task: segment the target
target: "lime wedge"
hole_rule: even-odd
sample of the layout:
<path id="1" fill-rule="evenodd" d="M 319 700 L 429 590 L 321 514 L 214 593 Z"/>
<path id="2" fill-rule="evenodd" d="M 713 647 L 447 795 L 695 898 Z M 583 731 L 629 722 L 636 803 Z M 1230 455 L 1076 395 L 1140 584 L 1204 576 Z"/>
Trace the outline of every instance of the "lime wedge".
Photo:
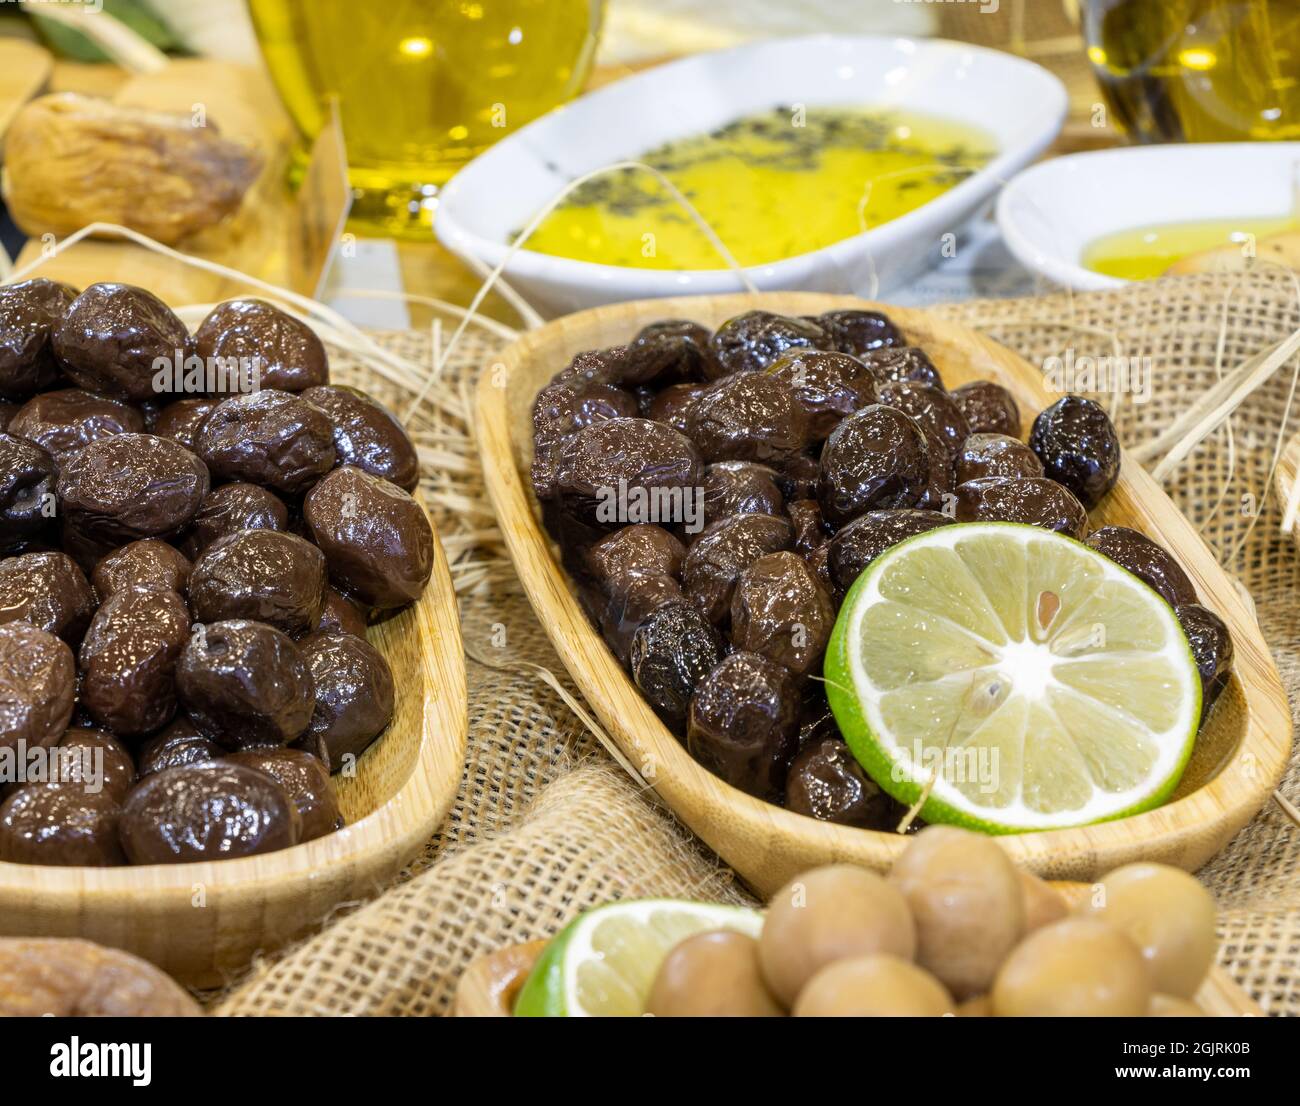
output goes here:
<path id="1" fill-rule="evenodd" d="M 642 1016 L 658 969 L 669 951 L 680 941 L 696 933 L 720 929 L 734 929 L 758 938 L 762 925 L 762 913 L 750 909 L 663 899 L 618 902 L 587 911 L 572 922 L 550 942 L 522 987 L 514 1009 L 515 1016 Z"/>
<path id="2" fill-rule="evenodd" d="M 1038 528 L 1005 522 L 945 526 L 907 540 L 878 557 L 854 584 L 841 609 L 823 665 L 830 705 L 849 746 L 874 781 L 909 806 L 927 795 L 920 817 L 1000 834 L 1083 825 L 1151 809 L 1171 794 L 1189 758 L 1198 727 L 1201 692 L 1196 663 L 1173 611 L 1155 591 L 1109 559 L 1075 540 Z"/>

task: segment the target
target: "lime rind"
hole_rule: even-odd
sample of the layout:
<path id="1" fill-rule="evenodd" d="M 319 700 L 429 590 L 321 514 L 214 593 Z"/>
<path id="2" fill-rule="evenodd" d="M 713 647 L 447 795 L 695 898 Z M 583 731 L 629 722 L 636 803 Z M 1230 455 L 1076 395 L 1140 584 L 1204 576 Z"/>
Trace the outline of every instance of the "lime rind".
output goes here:
<path id="1" fill-rule="evenodd" d="M 1085 825 L 1127 817 L 1160 806 L 1173 793 L 1192 753 L 1200 713 L 1201 687 L 1191 649 L 1171 607 L 1141 580 L 1090 547 L 1065 536 L 1014 523 L 969 523 L 940 528 L 910 538 L 887 550 L 860 575 L 848 592 L 828 646 L 824 668 L 829 705 L 852 752 L 874 781 L 900 802 L 913 807 L 921 798 L 930 781 L 914 771 L 910 759 L 896 759 L 875 732 L 883 728 L 880 715 L 881 690 L 873 685 L 865 697 L 854 674 L 853 653 L 864 619 L 858 608 L 865 603 L 881 606 L 879 580 L 918 547 L 955 547 L 958 542 L 1004 533 L 1018 540 L 994 539 L 1009 573 L 1023 565 L 1028 585 L 1019 613 L 1002 595 L 1001 602 L 986 596 L 1011 636 L 1030 625 L 1023 617 L 1031 591 L 1044 583 L 1044 564 L 1082 566 L 1088 584 L 1078 594 L 1079 606 L 1100 604 L 1107 590 L 1134 602 L 1163 626 L 1168 671 L 1179 679 L 1181 709 L 1165 732 L 1149 735 L 1159 742 L 1163 763 L 1154 782 L 1118 805 L 1105 802 L 1116 793 L 1099 788 L 1091 803 L 1093 813 L 1071 818 L 1068 811 L 1039 817 L 1026 813 L 1023 800 L 1009 818 L 1007 807 L 987 798 L 982 804 L 946 780 L 936 781 L 919 814 L 926 821 L 959 825 L 989 833 L 1002 834 Z M 1129 715 L 1128 703 L 1111 701 L 1097 704 L 1122 716 Z M 1035 544 L 1050 554 L 1037 565 L 1030 553 Z M 903 660 L 891 660 L 890 678 L 896 682 Z M 1066 628 L 1075 612 L 1071 611 L 1056 631 Z M 968 744 L 973 734 L 968 726 L 963 740 Z M 1133 719 L 1139 729 L 1148 730 L 1139 718 Z M 1143 643 L 1139 632 L 1129 644 Z M 1072 771 L 1079 770 L 1071 754 Z M 1060 726 L 1068 739 L 1069 726 Z"/>
<path id="2" fill-rule="evenodd" d="M 639 1013 L 661 961 L 675 944 L 691 934 L 717 929 L 734 929 L 757 938 L 761 930 L 763 913 L 746 908 L 666 899 L 622 900 L 584 912 L 552 939 L 538 959 L 516 998 L 513 1012 L 516 1017 L 571 1017 L 600 1016 L 607 1011 L 587 1009 L 583 998 L 603 1000 L 630 1014 L 633 1008 Z M 597 947 L 601 933 L 607 933 L 618 928 L 632 943 L 603 950 Z"/>

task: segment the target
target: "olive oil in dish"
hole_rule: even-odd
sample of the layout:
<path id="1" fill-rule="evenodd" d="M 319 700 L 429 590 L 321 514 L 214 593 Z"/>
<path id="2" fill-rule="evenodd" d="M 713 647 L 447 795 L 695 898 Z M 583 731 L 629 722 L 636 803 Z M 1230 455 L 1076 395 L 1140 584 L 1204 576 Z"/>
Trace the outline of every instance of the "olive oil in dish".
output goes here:
<path id="1" fill-rule="evenodd" d="M 1094 240 L 1085 248 L 1082 260 L 1084 265 L 1093 271 L 1127 280 L 1146 280 L 1164 275 L 1172 265 L 1191 255 L 1231 245 L 1246 247 L 1252 239 L 1257 242 L 1282 232 L 1296 229 L 1297 223 L 1294 215 L 1268 218 L 1233 218 L 1149 225 L 1131 228 L 1105 235 Z"/>
<path id="2" fill-rule="evenodd" d="M 918 114 L 857 107 L 779 108 L 735 120 L 717 130 L 666 143 L 635 158 L 661 172 L 686 196 L 742 265 L 762 265 L 816 250 L 898 218 L 951 189 L 993 159 L 996 143 L 976 127 Z M 628 168 L 597 177 L 576 188 L 545 219 L 524 245 L 537 252 L 614 266 L 675 270 L 721 269 L 727 264 L 692 218 L 652 173 Z"/>

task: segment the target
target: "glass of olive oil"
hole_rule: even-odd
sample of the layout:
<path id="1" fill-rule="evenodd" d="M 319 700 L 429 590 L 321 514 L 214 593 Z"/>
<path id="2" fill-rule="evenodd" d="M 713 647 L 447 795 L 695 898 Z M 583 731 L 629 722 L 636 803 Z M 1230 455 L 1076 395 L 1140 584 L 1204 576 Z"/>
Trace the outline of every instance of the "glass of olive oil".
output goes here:
<path id="1" fill-rule="evenodd" d="M 355 194 L 353 219 L 391 234 L 426 233 L 431 226 L 438 190 L 464 163 L 507 134 L 578 93 L 589 75 L 602 21 L 603 0 L 388 0 L 384 3 L 358 3 L 353 0 L 248 0 L 251 17 L 269 70 L 292 117 L 309 143 L 325 123 L 330 99 L 337 100 L 348 151 L 350 180 Z"/>
<path id="2" fill-rule="evenodd" d="M 1086 0 L 1083 12 L 1088 54 L 1114 118 L 1139 142 L 1277 140 L 1300 139 L 1300 3 L 1295 0 Z"/>

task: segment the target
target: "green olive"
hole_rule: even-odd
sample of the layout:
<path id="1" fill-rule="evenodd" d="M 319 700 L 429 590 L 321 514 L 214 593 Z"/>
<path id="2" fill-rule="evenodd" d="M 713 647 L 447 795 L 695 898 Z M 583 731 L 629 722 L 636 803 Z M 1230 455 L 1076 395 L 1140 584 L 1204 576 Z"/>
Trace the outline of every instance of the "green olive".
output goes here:
<path id="1" fill-rule="evenodd" d="M 785 1012 L 768 990 L 760 974 L 757 941 L 748 935 L 733 931 L 719 930 L 695 934 L 675 945 L 661 965 L 650 991 L 646 1012 L 658 1017 L 783 1017 Z"/>
<path id="2" fill-rule="evenodd" d="M 988 992 L 1003 960 L 1021 938 L 1024 928 L 1023 890 L 1017 870 L 1003 849 L 989 837 L 948 826 L 927 826 L 906 847 L 889 878 L 901 890 L 915 919 L 917 936 L 917 962 L 941 981 L 959 1000 Z"/>
<path id="3" fill-rule="evenodd" d="M 1020 877 L 1026 934 L 1065 917 L 1069 912 L 1069 907 L 1064 898 L 1046 882 L 1028 872 L 1020 871 Z"/>
<path id="4" fill-rule="evenodd" d="M 1140 952 L 1128 937 L 1105 923 L 1090 918 L 1070 917 L 1041 928 L 1024 939 L 1009 956 L 996 977 L 992 993 L 994 1015 L 1001 1017 L 1030 1016 L 1145 1016 L 1152 992 L 1149 970 Z"/>
<path id="5" fill-rule="evenodd" d="M 938 1017 L 955 1013 L 955 1004 L 943 985 L 926 971 L 907 961 L 889 955 L 872 955 L 842 960 L 829 964 L 814 975 L 799 995 L 792 1012 L 797 1017 Z"/>
<path id="6" fill-rule="evenodd" d="M 1152 996 L 1148 1011 L 1148 1016 L 1155 1017 L 1206 1017 L 1205 1013 L 1198 1005 L 1191 1001 L 1183 998 L 1156 993 Z"/>
<path id="7" fill-rule="evenodd" d="M 813 870 L 793 880 L 775 894 L 769 906 L 759 944 L 760 965 L 766 982 L 779 1001 L 790 1008 L 808 980 L 827 964 L 850 957 L 881 953 L 911 960 L 916 946 L 914 923 L 900 890 L 872 872 L 848 865 L 834 865 Z"/>
<path id="8" fill-rule="evenodd" d="M 1155 991 L 1172 996 L 1190 998 L 1198 991 L 1213 961 L 1217 942 L 1215 926 L 1215 902 L 1209 893 L 1194 877 L 1179 869 L 1152 863 L 1138 863 L 1122 867 L 1108 874 L 1094 889 L 1089 899 L 1078 907 L 1078 914 L 1102 919 L 1131 937 L 1150 966 Z"/>

